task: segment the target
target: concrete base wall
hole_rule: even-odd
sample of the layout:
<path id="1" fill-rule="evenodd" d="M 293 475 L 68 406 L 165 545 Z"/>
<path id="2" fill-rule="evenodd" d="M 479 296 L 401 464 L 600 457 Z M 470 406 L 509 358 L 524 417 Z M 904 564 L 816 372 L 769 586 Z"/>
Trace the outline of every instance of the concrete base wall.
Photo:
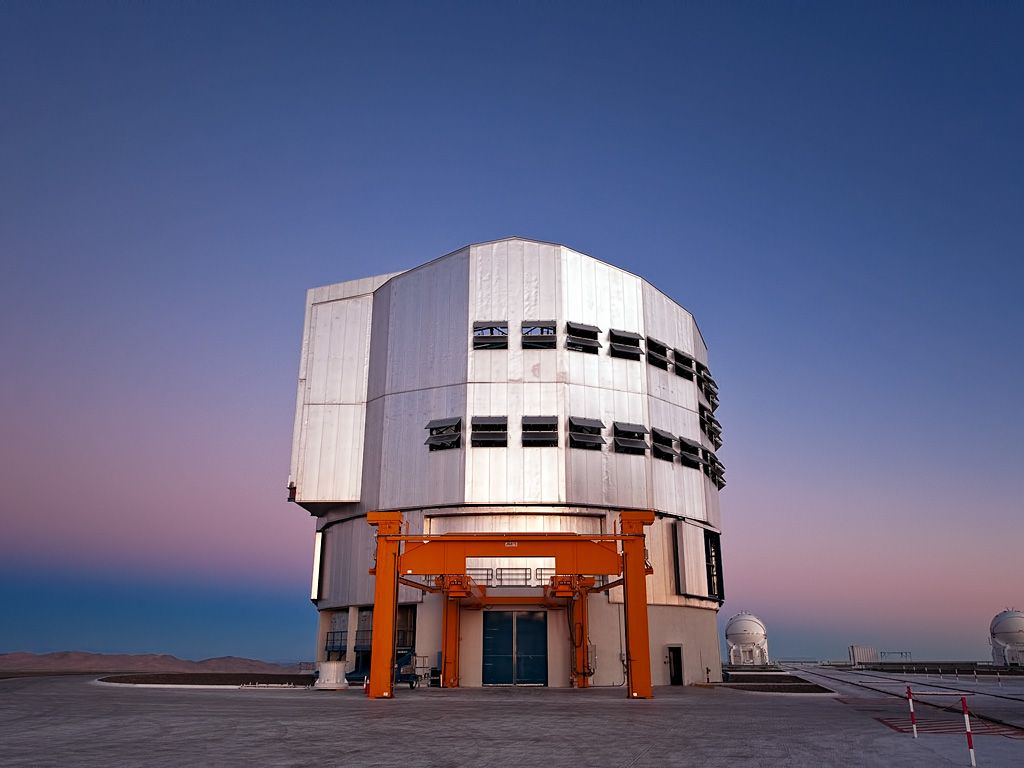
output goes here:
<path id="1" fill-rule="evenodd" d="M 709 673 L 712 682 L 721 682 L 721 660 L 715 610 L 683 606 L 648 605 L 652 677 L 653 685 L 670 685 L 668 646 L 680 646 L 682 650 L 684 684 L 704 683 Z M 591 684 L 597 687 L 613 687 L 626 685 L 623 604 L 610 601 L 606 594 L 589 596 L 591 661 L 594 671 Z M 483 671 L 483 611 L 463 608 L 460 621 L 460 684 L 464 687 L 481 687 Z M 549 609 L 547 623 L 548 649 L 548 687 L 569 687 L 571 667 L 569 631 L 566 610 Z M 426 657 L 429 667 L 437 666 L 441 649 L 442 627 L 442 597 L 438 594 L 426 594 L 422 603 L 417 607 L 416 655 Z M 319 659 L 323 658 L 323 644 L 330 613 L 323 611 L 320 617 Z M 525 604 L 519 607 L 510 605 L 484 610 L 537 610 L 536 606 Z"/>
<path id="2" fill-rule="evenodd" d="M 670 685 L 667 646 L 679 645 L 682 649 L 684 684 L 688 685 L 705 682 L 709 674 L 711 682 L 721 682 L 721 654 L 716 621 L 717 611 L 687 607 L 665 606 L 648 606 L 651 644 L 652 676 L 654 685 Z"/>

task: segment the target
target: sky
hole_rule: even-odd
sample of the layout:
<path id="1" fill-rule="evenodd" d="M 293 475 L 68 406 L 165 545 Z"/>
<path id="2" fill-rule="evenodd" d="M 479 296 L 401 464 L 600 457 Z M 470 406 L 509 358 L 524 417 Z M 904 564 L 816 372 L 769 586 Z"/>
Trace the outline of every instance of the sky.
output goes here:
<path id="1" fill-rule="evenodd" d="M 307 599 L 314 520 L 285 498 L 305 289 L 313 286 L 407 268 L 471 243 L 514 235 L 559 242 L 642 275 L 695 313 L 721 393 L 728 485 L 722 493 L 726 601 L 719 618 L 750 610 L 766 621 L 773 656 L 841 659 L 852 642 L 914 652 L 915 658 L 986 659 L 989 619 L 1006 606 L 1024 607 L 1024 355 L 1024 237 L 1024 58 L 1020 46 L 1024 6 L 1011 3 L 594 2 L 416 3 L 57 3 L 0 3 L 0 602 L 0 651 L 166 652 L 193 659 L 228 654 L 283 660 L 313 658 L 315 611 Z"/>

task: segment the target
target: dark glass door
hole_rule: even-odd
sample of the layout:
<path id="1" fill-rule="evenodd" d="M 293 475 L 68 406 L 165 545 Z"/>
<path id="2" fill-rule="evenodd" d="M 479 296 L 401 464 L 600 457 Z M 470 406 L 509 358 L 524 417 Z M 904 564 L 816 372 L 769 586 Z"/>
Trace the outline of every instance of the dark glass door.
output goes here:
<path id="1" fill-rule="evenodd" d="M 483 615 L 483 668 L 482 681 L 484 685 L 547 685 L 547 611 L 485 611 Z"/>
<path id="2" fill-rule="evenodd" d="M 484 685 L 514 685 L 514 613 L 510 611 L 484 611 L 483 616 L 483 668 L 482 681 Z"/>
<path id="3" fill-rule="evenodd" d="M 547 611 L 520 611 L 515 613 L 515 656 L 516 662 L 515 683 L 519 685 L 547 685 Z"/>

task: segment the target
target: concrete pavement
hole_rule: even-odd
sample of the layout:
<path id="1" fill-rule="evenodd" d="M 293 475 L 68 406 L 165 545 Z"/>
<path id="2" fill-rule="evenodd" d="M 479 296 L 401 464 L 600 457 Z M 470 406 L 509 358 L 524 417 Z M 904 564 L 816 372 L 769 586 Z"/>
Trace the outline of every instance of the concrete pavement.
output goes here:
<path id="1" fill-rule="evenodd" d="M 888 768 L 967 765 L 963 735 L 930 735 L 915 741 L 875 720 L 872 712 L 821 694 L 769 694 L 695 688 L 657 688 L 654 701 L 628 701 L 623 689 L 560 690 L 556 689 L 397 689 L 394 701 L 369 701 L 358 691 L 334 692 L 271 689 L 215 690 L 138 688 L 97 684 L 92 676 L 24 678 L 0 681 L 0 765 L 7 766 L 308 766 L 439 766 L 507 766 L 552 768 L 590 766 L 884 766 Z M 1024 740 L 995 736 L 976 737 L 979 766 L 1024 766 Z"/>

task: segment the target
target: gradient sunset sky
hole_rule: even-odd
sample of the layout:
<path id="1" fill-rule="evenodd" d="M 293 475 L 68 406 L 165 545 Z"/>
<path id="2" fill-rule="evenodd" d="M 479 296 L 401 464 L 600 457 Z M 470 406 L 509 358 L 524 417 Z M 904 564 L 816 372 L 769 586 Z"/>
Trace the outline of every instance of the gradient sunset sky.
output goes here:
<path id="1" fill-rule="evenodd" d="M 313 658 L 315 612 L 307 599 L 314 520 L 285 499 L 304 297 L 308 287 L 411 267 L 468 243 L 516 235 L 558 242 L 641 274 L 695 313 L 721 390 L 728 486 L 722 493 L 726 596 L 721 619 L 747 609 L 767 622 L 772 655 L 841 658 L 851 642 L 914 652 L 916 658 L 986 658 L 988 621 L 1005 606 L 1024 607 L 1024 97 L 1024 5 L 1017 3 L 510 2 L 502 3 L 60 3 L 0 3 L 0 601 L 0 651 L 166 652 L 192 658 L 232 654 L 283 660 Z"/>

